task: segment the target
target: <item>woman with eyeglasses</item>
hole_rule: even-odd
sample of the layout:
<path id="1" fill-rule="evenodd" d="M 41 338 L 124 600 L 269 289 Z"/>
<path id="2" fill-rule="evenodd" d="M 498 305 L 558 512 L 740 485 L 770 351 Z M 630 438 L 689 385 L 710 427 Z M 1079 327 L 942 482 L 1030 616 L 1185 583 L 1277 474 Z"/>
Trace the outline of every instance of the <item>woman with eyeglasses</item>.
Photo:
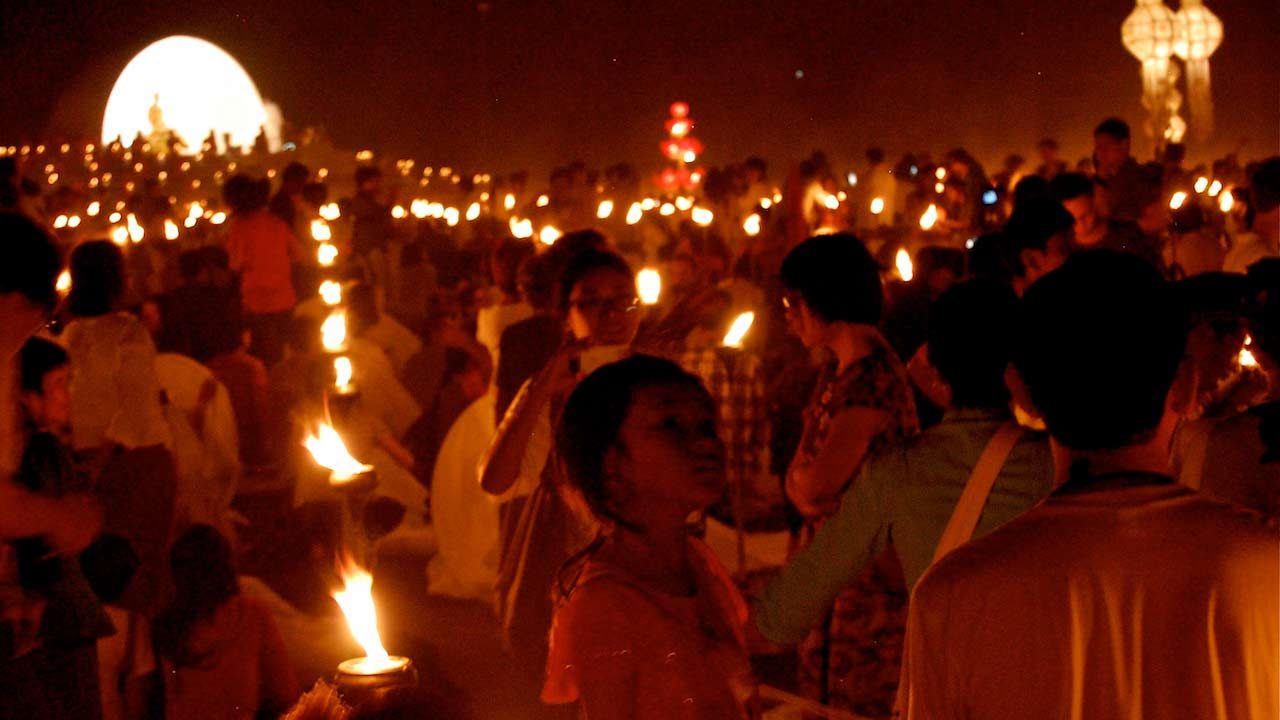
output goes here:
<path id="1" fill-rule="evenodd" d="M 827 358 L 805 415 L 801 441 L 785 476 L 786 495 L 805 520 L 796 547 L 807 545 L 818 528 L 835 510 L 864 459 L 888 445 L 919 432 L 913 397 L 904 367 L 878 328 L 883 301 L 880 268 L 859 239 L 849 234 L 814 236 L 792 249 L 780 267 L 788 326 L 809 350 L 821 350 Z M 905 616 L 906 589 L 897 555 L 891 548 L 838 597 L 829 622 L 818 626 L 799 647 L 801 689 L 815 699 L 871 717 L 889 715 L 896 688 Z"/>
<path id="2" fill-rule="evenodd" d="M 561 346 L 543 369 L 526 382 L 508 409 L 481 464 L 481 486 L 501 504 L 501 555 L 496 592 L 497 607 L 510 646 L 523 666 L 539 678 L 544 669 L 552 610 L 550 590 L 560 566 L 576 551 L 588 543 L 594 531 L 568 510 L 555 488 L 552 463 L 548 463 L 553 443 L 553 423 L 570 393 L 584 376 L 602 365 L 628 355 L 640 322 L 633 271 L 623 258 L 611 252 L 587 249 L 570 260 L 559 278 L 558 305 L 566 333 Z"/>

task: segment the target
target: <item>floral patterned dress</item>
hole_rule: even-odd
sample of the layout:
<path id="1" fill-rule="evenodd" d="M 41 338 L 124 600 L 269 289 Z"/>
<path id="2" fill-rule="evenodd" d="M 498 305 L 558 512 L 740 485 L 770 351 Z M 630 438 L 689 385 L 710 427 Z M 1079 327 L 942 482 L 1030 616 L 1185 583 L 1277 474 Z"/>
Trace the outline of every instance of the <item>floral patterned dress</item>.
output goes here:
<path id="1" fill-rule="evenodd" d="M 906 615 L 907 592 L 896 552 L 891 545 L 836 601 L 828 620 L 817 626 L 799 646 L 799 680 L 802 693 L 813 699 L 869 717 L 888 716 L 892 711 L 900 667 Z M 837 374 L 834 360 L 824 368 L 805 414 L 804 431 L 791 468 L 811 463 L 826 445 L 833 420 L 842 411 L 853 408 L 867 408 L 888 413 L 890 420 L 869 445 L 867 456 L 920 431 L 907 372 L 886 341 L 879 337 L 876 349 Z M 795 543 L 795 552 L 807 545 L 823 522 L 822 518 L 808 522 Z"/>

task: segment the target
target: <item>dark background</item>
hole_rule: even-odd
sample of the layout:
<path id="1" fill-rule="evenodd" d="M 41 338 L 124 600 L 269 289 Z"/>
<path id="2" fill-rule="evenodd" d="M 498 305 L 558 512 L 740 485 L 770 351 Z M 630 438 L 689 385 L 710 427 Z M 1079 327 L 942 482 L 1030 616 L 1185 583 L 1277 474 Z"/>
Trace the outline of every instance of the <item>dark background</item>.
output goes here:
<path id="1" fill-rule="evenodd" d="M 576 157 L 598 165 L 624 159 L 655 167 L 667 104 L 676 99 L 688 100 L 711 166 L 757 152 L 780 164 L 822 147 L 841 165 L 875 142 L 894 152 L 966 146 L 991 165 L 1009 151 L 1031 155 L 1040 136 L 1055 135 L 1073 160 L 1086 152 L 1091 128 L 1103 115 L 1120 114 L 1141 134 L 1140 67 L 1120 43 L 1120 25 L 1134 6 L 1129 0 L 997 0 L 993 2 L 885 0 L 809 0 L 801 2 L 490 1 L 394 2 L 390 0 L 331 2 L 210 0 L 206 3 L 4 0 L 0 4 L 0 140 L 10 144 L 68 130 L 96 137 L 110 85 L 131 56 L 154 40 L 173 34 L 200 35 L 231 52 L 292 123 L 324 125 L 340 148 L 373 148 L 478 170 L 542 169 Z M 1210 145 L 1190 148 L 1194 160 L 1243 145 L 1244 158 L 1280 151 L 1280 3 L 1275 0 L 1210 0 L 1208 5 L 1224 22 L 1226 38 L 1211 62 L 1218 131 Z"/>

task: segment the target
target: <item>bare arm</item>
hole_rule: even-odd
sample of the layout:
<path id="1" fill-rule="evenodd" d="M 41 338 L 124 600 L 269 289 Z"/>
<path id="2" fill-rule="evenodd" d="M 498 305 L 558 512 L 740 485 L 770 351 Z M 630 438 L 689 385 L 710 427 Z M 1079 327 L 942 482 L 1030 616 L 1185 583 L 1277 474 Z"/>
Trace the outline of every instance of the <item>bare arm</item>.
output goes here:
<path id="1" fill-rule="evenodd" d="M 794 464 L 788 471 L 785 486 L 788 497 L 802 514 L 811 517 L 829 515 L 837 509 L 841 491 L 861 465 L 874 438 L 890 421 L 889 413 L 864 407 L 855 407 L 843 411 L 835 416 L 825 446 L 809 464 Z"/>

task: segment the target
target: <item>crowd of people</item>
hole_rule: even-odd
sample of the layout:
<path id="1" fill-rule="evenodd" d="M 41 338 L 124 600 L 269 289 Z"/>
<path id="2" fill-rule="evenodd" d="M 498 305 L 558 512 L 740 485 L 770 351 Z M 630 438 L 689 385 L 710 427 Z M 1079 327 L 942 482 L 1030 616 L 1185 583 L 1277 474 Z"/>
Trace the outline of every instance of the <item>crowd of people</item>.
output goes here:
<path id="1" fill-rule="evenodd" d="M 446 717 L 426 701 L 317 711 L 316 691 L 303 697 L 276 610 L 331 615 L 335 557 L 350 550 L 343 491 L 303 445 L 323 422 L 378 480 L 355 523 L 372 552 L 415 552 L 432 593 L 492 603 L 514 665 L 540 686 L 548 712 L 595 718 L 748 718 L 797 706 L 819 715 L 877 718 L 1110 717 L 1280 718 L 1280 157 L 1187 168 L 1181 145 L 1144 164 L 1132 156 L 1129 126 L 1114 117 L 1096 126 L 1093 156 L 1070 167 L 1046 139 L 1036 169 L 1015 154 L 991 175 L 967 152 L 905 154 L 894 164 L 876 147 L 842 177 L 821 151 L 789 167 L 776 185 L 760 158 L 708 171 L 697 188 L 652 188 L 629 165 L 557 167 L 541 190 L 524 174 L 497 177 L 360 156 L 356 166 L 309 167 L 306 145 L 278 154 L 155 156 L 144 143 L 7 148 L 0 155 L 0 335 L 4 353 L 0 501 L 0 719 L 21 718 Z M 246 576 L 270 554 L 291 556 L 290 582 L 248 593 Z M 244 509 L 249 497 L 283 498 L 269 529 Z"/>

